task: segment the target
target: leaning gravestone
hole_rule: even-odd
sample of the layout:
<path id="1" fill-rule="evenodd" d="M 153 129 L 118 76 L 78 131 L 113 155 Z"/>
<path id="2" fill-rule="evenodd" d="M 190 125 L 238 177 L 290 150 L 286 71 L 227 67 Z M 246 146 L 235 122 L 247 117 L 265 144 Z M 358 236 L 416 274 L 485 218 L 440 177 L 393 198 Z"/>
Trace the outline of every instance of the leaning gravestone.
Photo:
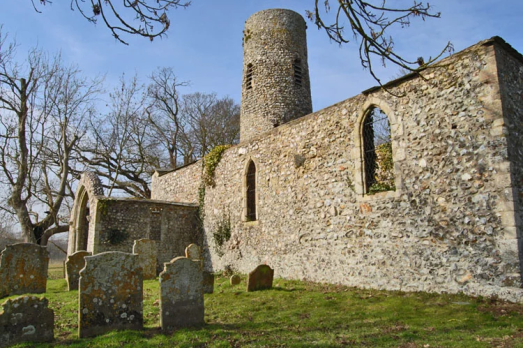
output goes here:
<path id="1" fill-rule="evenodd" d="M 46 292 L 49 256 L 46 248 L 32 243 L 19 243 L 17 244 L 7 245 L 0 255 L 0 298 L 12 295 L 28 293 L 42 293 Z"/>
<path id="2" fill-rule="evenodd" d="M 83 251 L 78 251 L 73 254 L 68 256 L 66 263 L 66 275 L 68 286 L 68 290 L 70 291 L 74 290 L 78 290 L 79 274 L 80 270 L 85 267 L 85 261 L 84 257 L 91 256 L 91 252 Z"/>
<path id="3" fill-rule="evenodd" d="M 269 267 L 270 266 L 264 265 L 259 265 L 256 269 L 249 273 L 247 283 L 247 291 L 253 291 L 267 289 L 273 288 L 272 287 L 274 273 L 274 270 Z"/>
<path id="4" fill-rule="evenodd" d="M 134 241 L 133 250 L 133 254 L 138 254 L 138 258 L 142 269 L 142 275 L 144 280 L 156 278 L 157 254 L 157 246 L 155 241 L 148 239 L 140 239 Z"/>
<path id="5" fill-rule="evenodd" d="M 143 280 L 137 255 L 120 252 L 106 252 L 92 256 L 85 257 L 86 267 L 80 272 L 79 291 L 79 338 L 88 337 L 102 334 L 112 330 L 138 330 L 143 328 Z"/>
<path id="6" fill-rule="evenodd" d="M 3 303 L 3 313 L 0 313 L 0 347 L 5 347 L 22 342 L 48 342 L 54 340 L 54 311 L 48 308 L 48 300 L 45 298 L 39 298 L 26 296 L 22 296 L 14 299 L 10 299 Z"/>
<path id="7" fill-rule="evenodd" d="M 170 262 L 164 264 L 164 270 L 160 275 L 160 313 L 162 330 L 167 331 L 171 331 L 175 328 L 199 325 L 204 324 L 203 276 L 200 262 L 183 257 L 177 257 Z"/>

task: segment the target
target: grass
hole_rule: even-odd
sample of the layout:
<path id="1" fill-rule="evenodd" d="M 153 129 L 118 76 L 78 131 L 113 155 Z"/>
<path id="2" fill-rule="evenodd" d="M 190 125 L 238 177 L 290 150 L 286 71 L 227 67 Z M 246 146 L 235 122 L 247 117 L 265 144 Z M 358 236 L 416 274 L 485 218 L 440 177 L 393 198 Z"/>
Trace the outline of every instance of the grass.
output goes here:
<path id="1" fill-rule="evenodd" d="M 461 295 L 445 295 L 364 290 L 340 286 L 276 279 L 274 289 L 249 293 L 245 291 L 245 276 L 240 286 L 232 287 L 226 277 L 216 277 L 215 294 L 205 295 L 205 327 L 178 330 L 171 334 L 163 334 L 159 327 L 158 280 L 144 281 L 144 329 L 140 331 L 128 331 L 112 332 L 98 337 L 79 340 L 77 330 L 78 291 L 67 292 L 65 279 L 49 280 L 46 296 L 55 312 L 55 341 L 51 344 L 22 344 L 14 347 L 53 347 L 57 346 L 80 347 L 333 347 L 348 346 L 381 347 L 523 347 L 523 305 L 508 303 L 491 299 L 472 298 Z"/>
<path id="2" fill-rule="evenodd" d="M 58 260 L 51 260 L 48 267 L 48 279 L 63 279 L 64 277 L 64 261 Z"/>

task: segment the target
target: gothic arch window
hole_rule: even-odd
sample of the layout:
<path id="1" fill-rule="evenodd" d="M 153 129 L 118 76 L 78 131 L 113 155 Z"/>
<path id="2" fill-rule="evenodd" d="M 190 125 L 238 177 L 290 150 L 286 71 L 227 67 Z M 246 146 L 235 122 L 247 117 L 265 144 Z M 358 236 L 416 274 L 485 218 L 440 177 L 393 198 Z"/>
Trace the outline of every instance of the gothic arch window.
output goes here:
<path id="1" fill-rule="evenodd" d="M 302 69 L 301 60 L 297 58 L 298 59 L 295 59 L 293 64 L 294 74 L 294 81 L 296 86 L 298 87 L 302 87 Z"/>
<path id="2" fill-rule="evenodd" d="M 247 221 L 257 221 L 256 193 L 256 168 L 255 163 L 251 160 L 248 167 L 246 174 L 246 217 Z"/>
<path id="3" fill-rule="evenodd" d="M 245 87 L 247 90 L 251 90 L 252 88 L 253 69 L 253 65 L 252 64 L 248 64 L 245 76 Z"/>
<path id="4" fill-rule="evenodd" d="M 366 113 L 362 122 L 361 135 L 362 166 L 363 186 L 365 194 L 373 194 L 386 191 L 396 191 L 393 157 L 391 130 L 389 119 L 385 113 L 377 106 L 372 106 Z"/>

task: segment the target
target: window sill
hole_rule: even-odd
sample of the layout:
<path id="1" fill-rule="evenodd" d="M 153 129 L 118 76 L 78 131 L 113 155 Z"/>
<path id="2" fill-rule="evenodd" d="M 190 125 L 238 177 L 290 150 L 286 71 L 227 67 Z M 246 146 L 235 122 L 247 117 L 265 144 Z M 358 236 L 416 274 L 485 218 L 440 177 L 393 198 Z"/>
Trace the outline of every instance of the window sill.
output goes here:
<path id="1" fill-rule="evenodd" d="M 379 200 L 383 200 L 400 197 L 401 195 L 401 190 L 397 189 L 396 191 L 389 191 L 381 192 L 373 194 L 366 194 L 362 196 L 358 196 L 358 201 L 361 202 L 374 201 Z"/>
<path id="2" fill-rule="evenodd" d="M 244 221 L 244 225 L 247 226 L 257 226 L 259 223 L 259 221 L 257 220 L 253 221 Z"/>

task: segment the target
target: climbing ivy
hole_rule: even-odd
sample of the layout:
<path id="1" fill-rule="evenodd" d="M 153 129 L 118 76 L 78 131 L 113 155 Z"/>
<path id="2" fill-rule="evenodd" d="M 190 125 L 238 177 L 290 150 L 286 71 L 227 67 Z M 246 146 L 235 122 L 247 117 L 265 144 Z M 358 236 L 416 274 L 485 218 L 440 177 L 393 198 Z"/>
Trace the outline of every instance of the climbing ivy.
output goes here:
<path id="1" fill-rule="evenodd" d="M 215 228 L 215 232 L 213 233 L 213 237 L 215 244 L 215 250 L 218 256 L 223 256 L 224 254 L 222 248 L 225 243 L 230 240 L 231 234 L 231 228 L 230 213 L 223 212 L 222 216 L 216 223 Z"/>
<path id="2" fill-rule="evenodd" d="M 203 180 L 206 185 L 211 186 L 215 185 L 214 177 L 214 173 L 216 168 L 220 161 L 224 151 L 231 147 L 231 145 L 219 145 L 212 149 L 203 159 L 204 170 L 203 175 Z"/>

